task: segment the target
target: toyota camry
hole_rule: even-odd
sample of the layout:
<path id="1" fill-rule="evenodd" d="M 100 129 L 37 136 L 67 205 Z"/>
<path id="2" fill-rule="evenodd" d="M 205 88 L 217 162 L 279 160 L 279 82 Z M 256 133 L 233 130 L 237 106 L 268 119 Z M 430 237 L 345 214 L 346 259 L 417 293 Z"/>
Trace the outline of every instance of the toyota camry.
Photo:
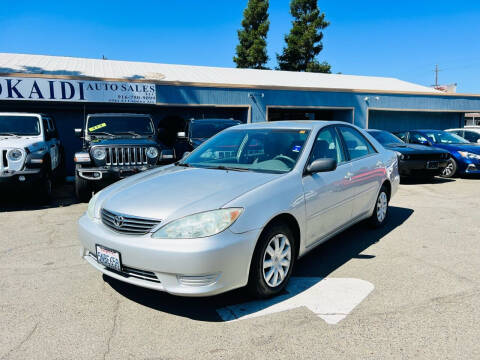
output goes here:
<path id="1" fill-rule="evenodd" d="M 366 220 L 373 226 L 382 226 L 388 218 L 388 205 L 399 184 L 397 153 L 386 149 L 363 130 L 344 122 L 302 121 L 281 122 L 238 125 L 221 132 L 176 163 L 132 176 L 108 187 L 93 196 L 86 212 L 79 220 L 79 237 L 83 246 L 82 255 L 87 262 L 106 275 L 131 284 L 183 296 L 207 296 L 246 286 L 255 297 L 269 297 L 279 293 L 285 286 L 298 259 L 317 246 L 355 223 Z"/>

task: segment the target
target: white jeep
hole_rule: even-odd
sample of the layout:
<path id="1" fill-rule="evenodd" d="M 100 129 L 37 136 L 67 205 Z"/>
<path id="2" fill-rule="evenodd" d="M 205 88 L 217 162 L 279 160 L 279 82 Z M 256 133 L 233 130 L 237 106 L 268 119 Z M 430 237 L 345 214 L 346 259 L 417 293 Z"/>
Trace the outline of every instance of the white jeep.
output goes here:
<path id="1" fill-rule="evenodd" d="M 40 197 L 46 200 L 51 196 L 53 179 L 61 175 L 63 152 L 53 118 L 47 115 L 35 113 L 24 113 L 2 112 L 0 116 L 0 186 L 27 184 L 35 186 L 34 190 Z"/>

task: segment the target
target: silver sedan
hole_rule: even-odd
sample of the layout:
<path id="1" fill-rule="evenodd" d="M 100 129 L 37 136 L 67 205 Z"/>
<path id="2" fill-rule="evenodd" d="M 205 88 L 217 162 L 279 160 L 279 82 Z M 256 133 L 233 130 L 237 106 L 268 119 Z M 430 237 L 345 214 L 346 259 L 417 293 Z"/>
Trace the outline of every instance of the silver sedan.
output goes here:
<path id="1" fill-rule="evenodd" d="M 359 128 L 343 122 L 303 121 L 280 122 L 240 125 L 224 131 L 209 140 L 179 162 L 127 178 L 97 193 L 89 203 L 87 213 L 79 219 L 79 235 L 85 260 L 106 275 L 131 284 L 185 296 L 207 296 L 246 286 L 256 297 L 268 297 L 277 294 L 285 287 L 297 259 L 336 234 L 359 221 L 368 220 L 372 226 L 382 226 L 388 217 L 388 203 L 398 188 L 399 180 L 397 156 L 394 152 L 384 149 L 375 139 Z"/>

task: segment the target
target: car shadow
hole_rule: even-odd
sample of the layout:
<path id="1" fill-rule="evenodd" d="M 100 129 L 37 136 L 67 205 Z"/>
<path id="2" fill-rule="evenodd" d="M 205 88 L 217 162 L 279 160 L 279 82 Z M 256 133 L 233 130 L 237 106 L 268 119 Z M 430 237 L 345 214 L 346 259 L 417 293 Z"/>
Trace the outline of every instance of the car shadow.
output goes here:
<path id="1" fill-rule="evenodd" d="M 373 244 L 379 241 L 386 235 L 405 222 L 413 213 L 412 209 L 391 206 L 388 221 L 383 227 L 376 229 L 370 229 L 364 223 L 360 223 L 341 233 L 313 250 L 299 260 L 291 277 L 313 278 L 317 280 L 308 282 L 303 288 L 294 287 L 294 290 L 286 291 L 274 298 L 260 301 L 256 301 L 256 309 L 266 308 L 292 297 L 314 285 L 351 259 L 360 259 L 369 260 L 375 256 L 362 253 Z M 223 309 L 255 300 L 243 289 L 234 290 L 224 294 L 205 298 L 192 298 L 175 296 L 165 293 L 139 287 L 119 281 L 104 275 L 103 279 L 118 293 L 132 301 L 155 310 L 200 321 L 215 322 L 225 321 L 217 312 L 218 309 Z"/>
<path id="2" fill-rule="evenodd" d="M 444 183 L 455 182 L 455 178 L 444 178 L 440 177 L 428 178 L 417 178 L 413 177 L 411 178 L 402 178 L 401 180 L 401 184 L 404 185 L 408 185 L 429 184 L 439 184 Z"/>
<path id="3" fill-rule="evenodd" d="M 36 210 L 69 206 L 78 203 L 74 194 L 74 185 L 70 183 L 63 183 L 55 186 L 52 190 L 52 195 L 50 201 L 44 201 L 40 199 L 34 188 L 26 189 L 17 188 L 10 191 L 3 191 L 0 197 L 0 212 L 8 212 L 21 211 Z"/>

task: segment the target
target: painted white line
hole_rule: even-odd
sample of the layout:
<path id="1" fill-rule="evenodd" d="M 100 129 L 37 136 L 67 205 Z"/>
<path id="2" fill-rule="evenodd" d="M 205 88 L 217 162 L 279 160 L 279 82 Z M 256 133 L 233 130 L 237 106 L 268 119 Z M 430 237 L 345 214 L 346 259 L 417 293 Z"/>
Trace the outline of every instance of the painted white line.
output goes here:
<path id="1" fill-rule="evenodd" d="M 217 309 L 217 312 L 224 321 L 232 321 L 253 318 L 284 311 L 304 306 L 306 307 L 329 324 L 336 324 L 346 317 L 351 311 L 367 297 L 374 288 L 374 285 L 367 281 L 353 278 L 308 278 L 292 277 L 289 282 L 286 289 L 287 293 L 267 300 L 260 300 L 228 306 L 223 308 Z"/>

